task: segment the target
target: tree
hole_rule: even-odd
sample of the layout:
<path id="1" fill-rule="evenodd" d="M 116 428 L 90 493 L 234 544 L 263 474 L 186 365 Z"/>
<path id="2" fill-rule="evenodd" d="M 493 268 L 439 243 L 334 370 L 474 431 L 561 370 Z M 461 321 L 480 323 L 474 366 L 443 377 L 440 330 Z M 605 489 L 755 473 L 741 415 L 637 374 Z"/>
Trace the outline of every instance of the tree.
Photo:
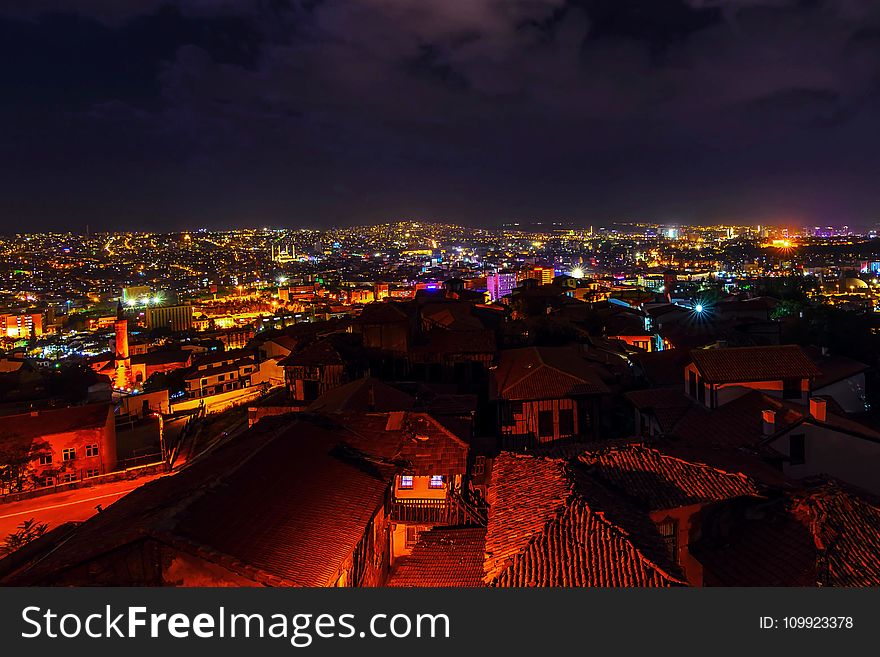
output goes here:
<path id="1" fill-rule="evenodd" d="M 45 441 L 36 441 L 6 440 L 0 447 L 0 491 L 12 493 L 22 492 L 35 488 L 37 484 L 36 472 L 33 466 L 34 462 L 42 456 L 47 456 L 51 454 L 51 447 Z"/>
<path id="2" fill-rule="evenodd" d="M 22 522 L 16 531 L 6 537 L 5 541 L 0 547 L 0 555 L 10 554 L 30 543 L 43 535 L 48 530 L 48 525 L 44 523 L 37 523 L 32 517 Z"/>

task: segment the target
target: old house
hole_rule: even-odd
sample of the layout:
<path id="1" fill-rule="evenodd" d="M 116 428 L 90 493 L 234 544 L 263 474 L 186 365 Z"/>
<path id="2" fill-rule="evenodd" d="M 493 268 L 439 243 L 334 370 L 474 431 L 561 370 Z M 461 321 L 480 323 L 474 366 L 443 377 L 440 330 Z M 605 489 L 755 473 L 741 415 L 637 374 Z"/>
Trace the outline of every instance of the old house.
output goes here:
<path id="1" fill-rule="evenodd" d="M 280 365 L 284 368 L 287 387 L 293 399 L 301 401 L 313 401 L 326 392 L 352 380 L 359 378 L 369 371 L 369 365 L 360 341 L 360 336 L 344 333 L 337 333 L 308 344 L 280 361 Z"/>
<path id="2" fill-rule="evenodd" d="M 596 363 L 586 360 L 578 346 L 566 347 L 531 347 L 499 351 L 497 363 L 490 373 L 490 398 L 496 405 L 498 429 L 503 444 L 510 449 L 581 437 L 598 437 L 600 398 L 611 391 L 603 381 Z"/>
<path id="3" fill-rule="evenodd" d="M 110 472 L 115 469 L 117 461 L 116 431 L 112 405 L 105 403 L 37 411 L 22 414 L 0 417 L 0 494 L 5 494 L 55 486 L 93 477 Z"/>
<path id="4" fill-rule="evenodd" d="M 215 352 L 198 357 L 183 377 L 186 399 L 198 399 L 245 388 L 251 386 L 251 379 L 258 367 L 253 353 L 244 349 L 237 349 L 229 351 Z"/>
<path id="5" fill-rule="evenodd" d="M 789 400 L 795 400 L 805 403 L 810 395 L 812 381 L 822 373 L 798 345 L 785 345 L 781 346 L 698 349 L 691 351 L 691 361 L 685 368 L 685 391 L 688 396 L 709 408 L 716 408 L 749 390 L 758 390 L 767 394 Z"/>

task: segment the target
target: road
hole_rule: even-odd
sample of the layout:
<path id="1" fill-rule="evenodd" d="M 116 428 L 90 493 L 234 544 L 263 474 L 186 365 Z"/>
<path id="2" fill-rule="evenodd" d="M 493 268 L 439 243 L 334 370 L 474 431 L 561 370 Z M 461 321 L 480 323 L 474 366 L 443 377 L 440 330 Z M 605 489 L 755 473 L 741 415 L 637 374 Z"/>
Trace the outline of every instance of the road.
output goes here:
<path id="1" fill-rule="evenodd" d="M 83 521 L 95 514 L 97 504 L 105 508 L 126 494 L 161 475 L 151 475 L 136 479 L 102 484 L 0 505 L 0 543 L 25 520 L 32 518 L 39 523 L 47 523 L 50 529 L 69 521 Z"/>

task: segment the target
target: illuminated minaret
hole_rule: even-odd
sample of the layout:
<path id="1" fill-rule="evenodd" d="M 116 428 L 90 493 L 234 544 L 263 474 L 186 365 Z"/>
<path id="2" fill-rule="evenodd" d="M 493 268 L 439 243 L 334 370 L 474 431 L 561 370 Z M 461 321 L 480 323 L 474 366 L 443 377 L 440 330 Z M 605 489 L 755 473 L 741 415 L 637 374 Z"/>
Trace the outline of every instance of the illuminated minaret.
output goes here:
<path id="1" fill-rule="evenodd" d="M 121 302 L 117 309 L 117 318 L 114 324 L 115 332 L 115 359 L 114 363 L 116 372 L 114 383 L 114 387 L 118 389 L 127 389 L 131 387 L 131 362 L 129 353 L 128 338 L 128 321 L 123 316 L 123 312 Z"/>

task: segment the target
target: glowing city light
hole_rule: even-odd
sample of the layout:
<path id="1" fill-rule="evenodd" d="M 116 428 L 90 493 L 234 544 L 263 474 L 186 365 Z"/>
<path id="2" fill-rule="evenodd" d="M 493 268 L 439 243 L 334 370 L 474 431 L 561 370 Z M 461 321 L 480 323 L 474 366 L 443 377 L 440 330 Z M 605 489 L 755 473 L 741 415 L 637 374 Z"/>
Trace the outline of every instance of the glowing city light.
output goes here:
<path id="1" fill-rule="evenodd" d="M 584 273 L 582 269 L 580 268 L 574 268 L 570 273 L 571 277 L 575 278 L 576 279 L 581 279 L 584 277 Z"/>
<path id="2" fill-rule="evenodd" d="M 703 305 L 698 303 L 694 307 L 695 312 L 697 313 L 701 313 L 705 310 Z"/>

